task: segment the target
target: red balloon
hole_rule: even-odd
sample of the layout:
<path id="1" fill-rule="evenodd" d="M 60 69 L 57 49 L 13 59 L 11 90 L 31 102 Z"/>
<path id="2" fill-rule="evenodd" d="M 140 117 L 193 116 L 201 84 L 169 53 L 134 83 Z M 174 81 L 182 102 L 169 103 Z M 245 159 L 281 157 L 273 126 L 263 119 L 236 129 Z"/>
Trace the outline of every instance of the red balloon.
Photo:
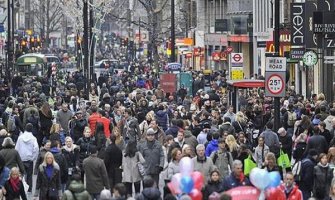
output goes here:
<path id="1" fill-rule="evenodd" d="M 202 200 L 203 195 L 202 194 L 198 189 L 194 189 L 189 193 L 189 197 L 190 196 L 192 200 Z"/>
<path id="2" fill-rule="evenodd" d="M 275 188 L 270 188 L 266 190 L 266 196 L 267 200 L 286 200 L 286 196 L 283 190 L 279 187 L 273 187 Z"/>
<path id="3" fill-rule="evenodd" d="M 201 172 L 197 171 L 195 171 L 191 173 L 191 177 L 194 183 L 194 187 L 193 188 L 200 190 L 201 190 L 204 184 L 204 178 Z"/>

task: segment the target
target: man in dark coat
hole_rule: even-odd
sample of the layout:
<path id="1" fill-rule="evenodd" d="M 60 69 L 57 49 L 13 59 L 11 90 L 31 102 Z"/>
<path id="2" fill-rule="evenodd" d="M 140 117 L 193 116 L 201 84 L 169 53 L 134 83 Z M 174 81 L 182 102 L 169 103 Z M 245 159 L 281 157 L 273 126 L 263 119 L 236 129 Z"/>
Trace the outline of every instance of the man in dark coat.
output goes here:
<path id="1" fill-rule="evenodd" d="M 120 167 L 122 164 L 122 152 L 119 148 L 115 143 L 116 138 L 115 135 L 111 135 L 110 140 L 111 138 L 111 143 L 106 149 L 104 160 L 104 161 L 108 175 L 109 181 L 111 188 L 113 188 L 116 184 L 121 183 L 122 177 L 122 172 L 120 168 Z"/>
<path id="2" fill-rule="evenodd" d="M 103 189 L 110 189 L 110 186 L 108 180 L 108 176 L 106 168 L 103 160 L 97 157 L 97 150 L 96 146 L 92 146 L 90 150 L 91 155 L 83 161 L 83 168 L 85 172 L 86 180 L 86 186 L 87 190 L 91 195 L 93 199 L 95 199 L 93 198 L 99 199 L 100 193 Z"/>
<path id="3" fill-rule="evenodd" d="M 311 149 L 315 149 L 318 153 L 318 155 L 322 153 L 327 153 L 328 151 L 328 144 L 324 136 L 319 134 L 319 130 L 316 129 L 316 131 L 314 131 L 314 135 L 309 138 L 307 145 L 307 151 Z"/>
<path id="4" fill-rule="evenodd" d="M 299 189 L 302 191 L 303 195 L 303 199 L 306 200 L 310 198 L 311 196 L 311 192 L 313 188 L 314 168 L 317 163 L 316 158 L 317 160 L 318 155 L 317 151 L 314 149 L 312 149 L 308 151 L 308 155 L 307 158 L 303 159 L 301 165 L 301 173 L 300 171 L 301 181 L 298 183 L 297 184 L 299 185 Z"/>

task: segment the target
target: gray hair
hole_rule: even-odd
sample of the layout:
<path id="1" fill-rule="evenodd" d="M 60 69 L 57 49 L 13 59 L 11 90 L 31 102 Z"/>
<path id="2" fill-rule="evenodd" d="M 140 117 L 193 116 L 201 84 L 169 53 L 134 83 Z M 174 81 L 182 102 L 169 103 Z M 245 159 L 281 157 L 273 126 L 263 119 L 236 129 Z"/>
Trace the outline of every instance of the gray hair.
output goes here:
<path id="1" fill-rule="evenodd" d="M 110 190 L 105 189 L 101 191 L 100 195 L 100 199 L 103 200 L 108 200 L 112 198 L 112 196 Z"/>
<path id="2" fill-rule="evenodd" d="M 237 166 L 242 166 L 242 162 L 239 160 L 234 160 L 233 163 L 232 167 L 235 168 Z"/>
<path id="3" fill-rule="evenodd" d="M 2 145 L 2 147 L 7 148 L 15 147 L 15 143 L 13 142 L 12 138 L 8 137 L 6 137 L 3 142 Z"/>
<path id="4" fill-rule="evenodd" d="M 201 148 L 205 149 L 205 145 L 203 144 L 199 144 L 196 146 L 196 150 L 199 150 Z"/>

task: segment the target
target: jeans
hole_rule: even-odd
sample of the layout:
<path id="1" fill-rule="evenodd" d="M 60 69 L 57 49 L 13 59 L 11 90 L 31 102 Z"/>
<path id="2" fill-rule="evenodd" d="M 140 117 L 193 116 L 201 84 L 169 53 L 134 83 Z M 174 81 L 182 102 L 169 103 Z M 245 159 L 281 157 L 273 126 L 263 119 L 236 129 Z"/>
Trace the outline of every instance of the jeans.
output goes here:
<path id="1" fill-rule="evenodd" d="M 24 169 L 25 167 L 26 177 L 26 181 L 29 186 L 28 192 L 32 192 L 32 186 L 33 188 L 32 183 L 33 167 L 33 161 L 23 161 Z"/>
<path id="2" fill-rule="evenodd" d="M 91 194 L 91 196 L 92 200 L 100 200 L 100 194 Z"/>

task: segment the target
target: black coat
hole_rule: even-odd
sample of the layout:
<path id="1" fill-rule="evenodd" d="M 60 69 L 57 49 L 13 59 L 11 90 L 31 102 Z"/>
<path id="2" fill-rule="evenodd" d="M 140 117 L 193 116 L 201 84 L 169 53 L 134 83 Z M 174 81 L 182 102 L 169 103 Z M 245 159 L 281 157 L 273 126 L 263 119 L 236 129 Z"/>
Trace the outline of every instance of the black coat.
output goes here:
<path id="1" fill-rule="evenodd" d="M 51 179 L 48 178 L 45 171 L 45 165 L 41 164 L 39 167 L 36 184 L 36 192 L 34 196 L 38 196 L 39 194 L 39 200 L 50 200 L 47 195 L 48 195 L 48 190 L 50 189 L 54 189 L 60 192 L 61 190 L 60 174 L 59 167 L 58 165 L 54 165 L 54 168 L 53 173 Z"/>
<path id="2" fill-rule="evenodd" d="M 279 140 L 282 146 L 282 151 L 283 149 L 284 153 L 287 153 L 289 157 L 290 158 L 291 158 L 292 150 L 292 138 L 288 135 L 287 134 L 284 136 L 279 136 Z"/>
<path id="3" fill-rule="evenodd" d="M 298 143 L 297 143 L 293 151 L 293 158 L 297 160 L 302 160 L 305 156 L 307 146 L 306 142 L 300 142 Z"/>
<path id="4" fill-rule="evenodd" d="M 313 178 L 314 180 L 313 174 L 316 163 L 313 158 L 309 157 L 303 159 L 301 165 L 301 173 L 300 171 L 301 177 L 301 181 L 298 183 L 297 184 L 299 185 L 299 189 L 303 191 L 312 191 L 313 187 Z"/>
<path id="5" fill-rule="evenodd" d="M 223 192 L 224 188 L 223 189 L 223 185 L 221 181 L 215 182 L 209 181 L 208 183 L 203 190 L 203 200 L 208 200 L 209 196 L 213 193 L 215 192 L 219 193 Z"/>
<path id="6" fill-rule="evenodd" d="M 6 191 L 6 195 L 5 196 L 7 200 L 21 199 L 20 198 L 20 196 L 22 200 L 27 200 L 26 194 L 24 188 L 24 186 L 21 180 L 19 183 L 19 192 L 15 192 L 12 187 L 8 179 L 5 183 L 4 187 Z"/>

